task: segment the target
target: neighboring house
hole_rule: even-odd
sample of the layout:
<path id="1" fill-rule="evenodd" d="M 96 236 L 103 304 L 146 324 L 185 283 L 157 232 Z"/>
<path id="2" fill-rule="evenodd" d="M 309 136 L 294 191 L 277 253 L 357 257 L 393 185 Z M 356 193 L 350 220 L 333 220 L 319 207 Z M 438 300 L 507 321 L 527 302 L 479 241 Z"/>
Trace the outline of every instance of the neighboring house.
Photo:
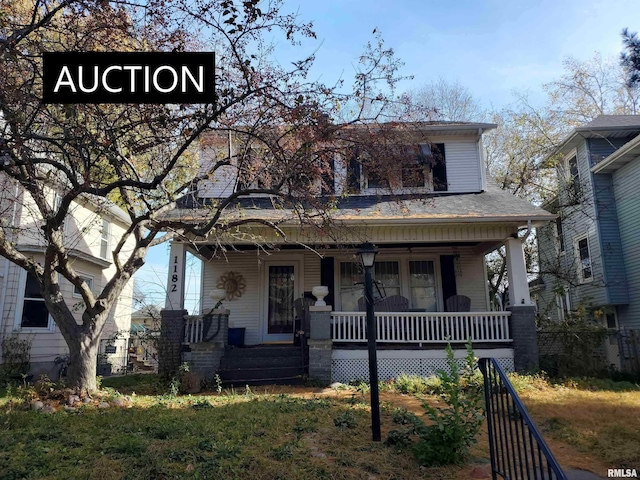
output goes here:
<path id="1" fill-rule="evenodd" d="M 14 334 L 31 339 L 31 372 L 36 375 L 45 374 L 56 377 L 62 365 L 55 363 L 56 357 L 64 357 L 68 352 L 65 341 L 45 306 L 36 281 L 23 269 L 0 256 L 0 337 Z M 115 271 L 111 251 L 130 223 L 126 214 L 113 204 L 105 204 L 86 198 L 80 203 L 73 202 L 64 225 L 65 242 L 74 267 L 83 277 L 95 294 L 99 293 Z M 6 177 L 0 176 L 0 220 L 7 226 L 13 227 L 13 241 L 19 251 L 38 260 L 44 258 L 44 240 L 39 226 L 41 219 L 30 195 Z M 118 372 L 126 368 L 126 348 L 130 325 L 133 281 L 129 283 L 111 311 L 102 336 L 100 352 L 103 360 L 112 364 L 111 371 Z M 80 323 L 83 303 L 77 288 L 60 276 L 60 287 L 66 302 L 76 312 L 76 319 Z M 53 187 L 47 194 L 52 204 L 60 200 Z M 117 332 L 119 336 L 114 342 L 109 341 Z"/>
<path id="2" fill-rule="evenodd" d="M 161 316 L 160 312 L 160 308 L 150 304 L 135 311 L 131 314 L 131 335 L 129 345 L 129 358 L 133 371 L 157 371 L 158 361 L 157 343 L 159 339 L 160 320 Z"/>
<path id="3" fill-rule="evenodd" d="M 449 338 L 458 349 L 471 336 L 477 356 L 497 356 L 507 368 L 522 370 L 536 366 L 537 358 L 533 305 L 529 295 L 522 244 L 517 232 L 551 221 L 555 216 L 500 189 L 486 175 L 481 136 L 497 125 L 477 123 L 427 122 L 402 125 L 404 133 L 411 131 L 411 141 L 425 156 L 438 156 L 436 161 L 422 167 L 417 184 L 415 178 L 395 195 L 388 195 L 378 184 L 381 179 L 372 177 L 347 154 L 335 156 L 333 190 L 338 205 L 331 218 L 342 227 L 342 237 L 323 236 L 292 221 L 281 226 L 288 240 L 259 225 L 243 226 L 243 232 L 260 237 L 279 248 L 267 254 L 238 236 L 222 256 L 215 245 L 172 243 L 167 302 L 162 318 L 166 335 L 180 335 L 181 329 L 172 327 L 183 318 L 184 258 L 187 250 L 202 259 L 202 313 L 208 313 L 215 305 L 208 293 L 219 286 L 237 294 L 222 303 L 229 312 L 229 326 L 245 329 L 245 344 L 256 345 L 294 341 L 295 299 L 309 297 L 314 286 L 328 286 L 327 308 L 310 306 L 310 376 L 343 381 L 368 377 L 364 314 L 361 301 L 363 276 L 357 258 L 358 245 L 367 240 L 378 246 L 374 275 L 381 284 L 379 296 L 396 298 L 398 311 L 385 313 L 377 310 L 380 377 L 394 377 L 402 373 L 427 375 L 444 364 L 444 346 Z M 215 179 L 200 182 L 196 198 L 184 198 L 170 215 L 177 218 L 204 218 L 208 213 L 207 205 L 232 193 L 239 180 L 237 168 L 232 165 L 217 173 Z M 502 245 L 507 245 L 511 297 L 514 304 L 501 311 L 491 311 L 484 255 Z M 239 210 L 230 207 L 229 216 L 246 212 L 264 219 L 282 218 L 282 210 L 274 209 L 269 199 L 256 196 L 238 201 Z M 196 354 L 201 336 L 190 337 L 199 318 L 188 317 L 186 341 L 193 351 L 187 357 L 198 363 L 201 353 Z M 205 172 L 215 154 L 207 147 L 201 150 L 201 165 Z M 231 350 L 232 357 L 245 355 L 245 367 L 255 349 Z M 233 138 L 229 135 L 229 144 L 220 149 L 233 157 Z M 252 367 L 254 376 L 264 360 L 257 358 Z M 322 322 L 331 322 L 331 330 L 319 331 Z M 300 243 L 312 246 L 317 252 L 304 248 Z M 230 367 L 223 357 L 223 370 Z M 211 364 L 205 372 L 211 375 Z M 317 338 L 330 333 L 330 338 Z"/>
<path id="4" fill-rule="evenodd" d="M 541 229 L 538 235 L 541 277 L 536 293 L 541 316 L 560 321 L 570 312 L 581 306 L 597 313 L 604 326 L 613 329 L 640 329 L 640 115 L 603 115 L 574 130 L 551 155 L 559 160 L 560 195 L 546 206 L 558 214 L 556 221 Z"/>

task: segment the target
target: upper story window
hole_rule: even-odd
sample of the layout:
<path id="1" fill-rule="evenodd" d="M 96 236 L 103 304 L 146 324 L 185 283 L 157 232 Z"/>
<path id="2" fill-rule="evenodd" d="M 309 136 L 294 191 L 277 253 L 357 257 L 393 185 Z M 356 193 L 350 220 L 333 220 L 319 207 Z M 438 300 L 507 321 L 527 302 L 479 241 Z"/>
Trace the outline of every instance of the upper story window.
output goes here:
<path id="1" fill-rule="evenodd" d="M 448 187 L 445 156 L 445 147 L 444 143 L 399 147 L 398 158 L 389 158 L 389 163 L 373 166 L 367 168 L 368 159 L 366 155 L 360 154 L 358 152 L 352 153 L 347 166 L 347 193 L 362 193 L 362 189 L 412 189 L 416 188 L 431 191 L 447 191 Z"/>
<path id="2" fill-rule="evenodd" d="M 107 220 L 103 219 L 102 221 L 100 241 L 100 257 L 104 259 L 108 258 L 109 251 L 110 237 L 110 233 L 111 225 Z"/>
<path id="3" fill-rule="evenodd" d="M 567 186 L 568 193 L 575 196 L 579 194 L 581 190 L 581 184 L 579 171 L 578 164 L 578 160 L 577 153 L 575 150 L 567 156 L 565 160 L 565 166 Z"/>
<path id="4" fill-rule="evenodd" d="M 555 221 L 556 227 L 556 238 L 557 242 L 558 250 L 561 254 L 565 252 L 565 248 L 563 232 L 562 220 L 560 216 L 558 216 Z"/>
<path id="5" fill-rule="evenodd" d="M 593 276 L 592 265 L 588 240 L 588 236 L 586 234 L 575 239 L 575 245 L 578 263 L 578 275 L 581 282 L 586 282 L 591 281 Z"/>

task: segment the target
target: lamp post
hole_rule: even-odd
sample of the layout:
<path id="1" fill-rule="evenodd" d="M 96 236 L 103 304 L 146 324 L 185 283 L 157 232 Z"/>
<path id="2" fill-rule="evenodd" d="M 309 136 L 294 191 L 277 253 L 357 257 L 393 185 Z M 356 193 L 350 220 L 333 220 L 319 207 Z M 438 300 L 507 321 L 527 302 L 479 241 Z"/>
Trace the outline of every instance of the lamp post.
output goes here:
<path id="1" fill-rule="evenodd" d="M 372 435 L 373 441 L 381 441 L 380 422 L 380 415 L 377 366 L 376 337 L 376 329 L 374 313 L 373 296 L 373 279 L 372 270 L 377 252 L 375 246 L 369 242 L 367 242 L 361 245 L 358 252 L 365 270 L 365 287 L 366 309 L 367 328 L 369 372 L 371 403 L 372 429 Z"/>

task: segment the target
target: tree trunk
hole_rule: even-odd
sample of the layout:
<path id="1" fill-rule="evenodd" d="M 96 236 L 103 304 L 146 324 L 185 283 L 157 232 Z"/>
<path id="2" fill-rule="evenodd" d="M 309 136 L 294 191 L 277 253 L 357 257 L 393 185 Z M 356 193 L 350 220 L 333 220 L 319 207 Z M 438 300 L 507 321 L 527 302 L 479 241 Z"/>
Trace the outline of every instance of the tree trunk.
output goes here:
<path id="1" fill-rule="evenodd" d="M 97 390 L 96 376 L 97 360 L 99 341 L 99 335 L 93 339 L 88 335 L 84 334 L 78 338 L 71 342 L 67 342 L 69 349 L 69 361 L 67 375 L 68 386 L 89 394 Z"/>

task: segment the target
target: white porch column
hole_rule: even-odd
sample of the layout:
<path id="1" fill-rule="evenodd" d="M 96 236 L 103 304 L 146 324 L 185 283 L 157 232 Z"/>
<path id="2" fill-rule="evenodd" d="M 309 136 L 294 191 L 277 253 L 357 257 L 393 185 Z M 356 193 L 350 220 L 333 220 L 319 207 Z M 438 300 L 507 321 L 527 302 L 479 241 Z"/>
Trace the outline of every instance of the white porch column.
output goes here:
<path id="1" fill-rule="evenodd" d="M 184 310 L 185 276 L 186 252 L 186 244 L 173 242 L 172 241 L 170 249 L 170 259 L 168 273 L 167 289 L 165 309 L 170 310 Z"/>
<path id="2" fill-rule="evenodd" d="M 509 304 L 512 306 L 532 305 L 529 291 L 527 274 L 522 241 L 517 238 L 510 238 L 505 241 L 507 256 L 507 272 L 509 284 Z"/>

